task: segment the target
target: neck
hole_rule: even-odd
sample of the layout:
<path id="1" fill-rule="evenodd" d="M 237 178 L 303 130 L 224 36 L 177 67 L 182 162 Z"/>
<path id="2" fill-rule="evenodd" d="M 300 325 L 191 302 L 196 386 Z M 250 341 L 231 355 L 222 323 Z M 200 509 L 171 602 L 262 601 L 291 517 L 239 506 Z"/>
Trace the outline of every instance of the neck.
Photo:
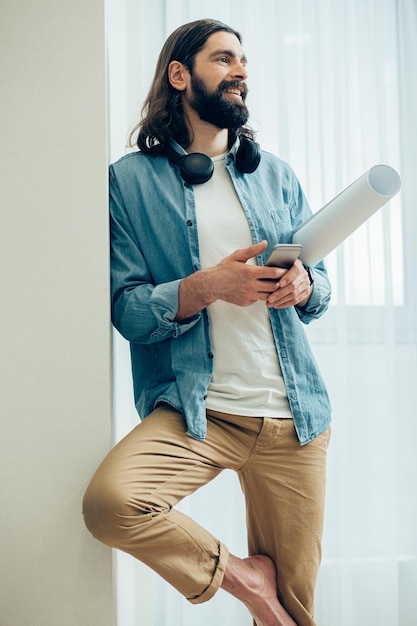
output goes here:
<path id="1" fill-rule="evenodd" d="M 228 147 L 228 140 L 229 134 L 228 129 L 220 129 L 213 125 L 200 119 L 199 117 L 192 115 L 188 117 L 191 129 L 193 140 L 187 150 L 189 153 L 194 152 L 200 152 L 212 157 L 217 156 L 226 152 Z"/>

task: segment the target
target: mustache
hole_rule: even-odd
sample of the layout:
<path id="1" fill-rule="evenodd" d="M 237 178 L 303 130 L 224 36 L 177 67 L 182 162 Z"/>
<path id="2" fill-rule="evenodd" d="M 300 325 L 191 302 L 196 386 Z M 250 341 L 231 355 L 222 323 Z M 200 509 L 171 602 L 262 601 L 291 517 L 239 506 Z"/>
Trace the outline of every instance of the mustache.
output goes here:
<path id="1" fill-rule="evenodd" d="M 246 98 L 248 93 L 248 88 L 245 82 L 239 81 L 238 80 L 232 81 L 225 80 L 220 83 L 218 88 L 218 92 L 221 93 L 226 89 L 231 88 L 236 88 L 240 90 L 243 102 Z"/>

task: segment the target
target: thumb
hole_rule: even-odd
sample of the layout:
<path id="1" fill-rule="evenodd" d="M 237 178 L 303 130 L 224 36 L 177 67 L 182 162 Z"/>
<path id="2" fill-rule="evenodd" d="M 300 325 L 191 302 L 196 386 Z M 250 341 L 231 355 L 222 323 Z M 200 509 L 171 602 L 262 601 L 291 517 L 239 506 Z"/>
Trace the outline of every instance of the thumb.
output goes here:
<path id="1" fill-rule="evenodd" d="M 232 260 L 241 262 L 246 263 L 250 259 L 264 252 L 268 245 L 268 241 L 264 240 L 246 248 L 238 249 L 228 257 Z"/>

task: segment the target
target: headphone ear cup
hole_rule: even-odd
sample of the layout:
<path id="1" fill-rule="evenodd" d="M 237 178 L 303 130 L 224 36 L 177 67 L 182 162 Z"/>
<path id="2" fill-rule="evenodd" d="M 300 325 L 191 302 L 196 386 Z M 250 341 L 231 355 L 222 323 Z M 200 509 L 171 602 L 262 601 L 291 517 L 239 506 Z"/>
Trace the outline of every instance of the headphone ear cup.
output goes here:
<path id="1" fill-rule="evenodd" d="M 164 151 L 170 162 L 180 167 L 180 174 L 184 181 L 190 184 L 202 184 L 206 182 L 213 176 L 214 166 L 212 159 L 208 156 L 202 153 L 180 154 L 169 146 L 164 146 Z"/>
<path id="2" fill-rule="evenodd" d="M 261 157 L 261 149 L 258 143 L 244 136 L 240 137 L 240 144 L 235 156 L 235 164 L 238 170 L 242 173 L 252 173 L 256 170 L 260 163 Z"/>
<path id="3" fill-rule="evenodd" d="M 188 155 L 183 155 L 180 167 L 181 175 L 184 181 L 191 184 L 202 184 L 208 181 L 212 177 L 214 170 L 214 164 L 211 158 L 202 153 L 192 153 Z"/>

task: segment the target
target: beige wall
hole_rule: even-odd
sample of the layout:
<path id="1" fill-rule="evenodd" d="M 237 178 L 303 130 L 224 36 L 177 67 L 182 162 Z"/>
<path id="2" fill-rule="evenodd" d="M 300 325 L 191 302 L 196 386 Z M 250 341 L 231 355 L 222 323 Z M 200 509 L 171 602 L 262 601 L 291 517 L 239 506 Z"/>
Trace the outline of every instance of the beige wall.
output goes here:
<path id="1" fill-rule="evenodd" d="M 110 444 L 110 404 L 106 181 L 104 8 L 103 0 L 8 0 L 2 3 L 0 25 L 1 106 L 0 229 L 0 314 L 1 332 L 0 363 L 0 626 L 108 626 L 112 625 L 111 552 L 93 540 L 83 526 L 80 500 L 89 477 Z"/>

